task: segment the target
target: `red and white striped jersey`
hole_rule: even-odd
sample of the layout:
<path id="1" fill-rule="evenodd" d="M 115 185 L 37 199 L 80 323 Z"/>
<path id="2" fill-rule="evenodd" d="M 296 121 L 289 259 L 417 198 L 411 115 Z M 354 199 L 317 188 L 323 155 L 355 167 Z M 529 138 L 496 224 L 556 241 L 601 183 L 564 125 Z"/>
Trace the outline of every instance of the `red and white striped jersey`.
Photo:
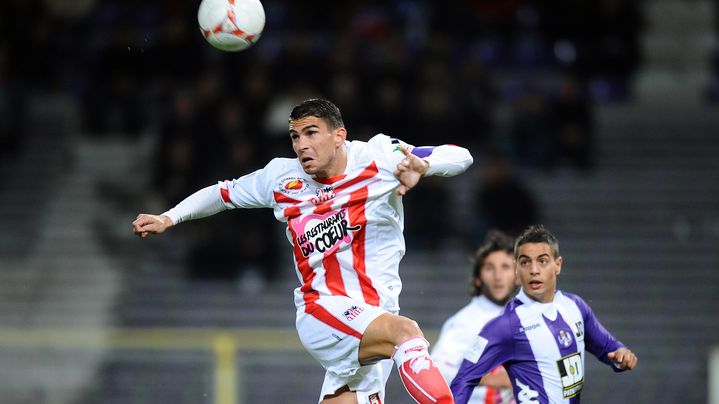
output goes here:
<path id="1" fill-rule="evenodd" d="M 295 291 L 295 302 L 299 311 L 325 295 L 343 295 L 392 311 L 399 310 L 398 299 L 402 286 L 398 272 L 399 263 L 405 251 L 401 197 L 395 193 L 399 183 L 393 172 L 404 156 L 399 148 L 400 144 L 407 146 L 417 155 L 430 161 L 431 174 L 450 176 L 463 172 L 473 161 L 467 150 L 456 146 L 447 146 L 414 148 L 384 135 L 377 135 L 368 141 L 346 141 L 348 161 L 344 174 L 329 178 L 315 178 L 305 173 L 297 159 L 275 158 L 263 168 L 240 178 L 219 183 L 220 194 L 226 209 L 271 207 L 277 219 L 287 223 L 286 235 L 293 249 L 294 264 L 300 285 Z"/>

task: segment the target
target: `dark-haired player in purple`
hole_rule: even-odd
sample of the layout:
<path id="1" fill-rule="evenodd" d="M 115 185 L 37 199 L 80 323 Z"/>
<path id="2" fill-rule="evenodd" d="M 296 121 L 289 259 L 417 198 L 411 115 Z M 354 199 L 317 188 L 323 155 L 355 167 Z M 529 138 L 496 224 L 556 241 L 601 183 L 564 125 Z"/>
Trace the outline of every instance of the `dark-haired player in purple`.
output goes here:
<path id="1" fill-rule="evenodd" d="M 530 226 L 516 239 L 514 251 L 517 276 L 520 280 L 522 287 L 517 297 L 510 301 L 501 315 L 487 323 L 472 345 L 450 386 L 457 404 L 466 404 L 474 388 L 486 374 L 499 365 L 504 365 L 509 375 L 517 403 L 578 403 L 584 380 L 584 365 L 585 349 L 617 371 L 633 369 L 637 363 L 637 357 L 601 325 L 586 302 L 576 295 L 556 290 L 556 277 L 561 273 L 562 262 L 556 237 L 543 226 Z"/>

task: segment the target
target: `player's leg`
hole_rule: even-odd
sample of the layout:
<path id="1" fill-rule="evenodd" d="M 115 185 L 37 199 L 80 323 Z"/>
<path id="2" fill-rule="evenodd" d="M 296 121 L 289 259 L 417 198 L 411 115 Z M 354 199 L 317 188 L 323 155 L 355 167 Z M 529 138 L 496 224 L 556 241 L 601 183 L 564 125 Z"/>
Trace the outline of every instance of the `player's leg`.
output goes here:
<path id="1" fill-rule="evenodd" d="M 372 365 L 360 366 L 356 373 L 348 377 L 344 377 L 329 371 L 325 374 L 325 378 L 321 394 L 321 403 L 324 404 L 380 404 L 384 403 L 384 390 L 388 377 L 392 370 L 393 364 L 391 360 L 384 360 Z M 355 350 L 355 360 L 358 364 L 358 350 Z"/>
<path id="2" fill-rule="evenodd" d="M 297 323 L 298 334 L 302 343 L 311 355 L 327 370 L 319 397 L 319 403 L 340 403 L 381 404 L 384 400 L 384 388 L 387 378 L 387 371 L 392 369 L 382 363 L 371 365 L 361 365 L 359 359 L 359 346 L 365 330 L 375 319 L 388 312 L 382 309 L 344 296 L 323 297 L 309 305 L 306 310 L 298 310 Z"/>
<path id="3" fill-rule="evenodd" d="M 454 402 L 451 392 L 445 380 L 432 360 L 428 351 L 428 343 L 424 338 L 423 334 L 416 322 L 406 317 L 385 313 L 372 321 L 365 331 L 360 344 L 359 355 L 360 363 L 371 363 L 380 358 L 391 357 L 396 364 L 402 381 L 407 391 L 414 400 L 421 404 L 449 404 Z"/>
<path id="4" fill-rule="evenodd" d="M 358 404 L 356 393 L 351 391 L 350 391 L 349 387 L 345 385 L 333 394 L 325 396 L 321 402 L 321 404 Z"/>

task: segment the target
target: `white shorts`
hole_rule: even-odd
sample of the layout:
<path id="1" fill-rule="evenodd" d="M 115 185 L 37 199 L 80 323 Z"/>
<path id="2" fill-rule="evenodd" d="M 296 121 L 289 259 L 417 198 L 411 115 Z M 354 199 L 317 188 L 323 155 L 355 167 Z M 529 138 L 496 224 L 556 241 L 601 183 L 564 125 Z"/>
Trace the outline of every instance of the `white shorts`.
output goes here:
<path id="1" fill-rule="evenodd" d="M 369 323 L 388 311 L 345 296 L 323 296 L 313 303 L 299 310 L 296 319 L 296 326 L 300 340 L 307 350 L 327 370 L 319 400 L 328 395 L 333 394 L 340 388 L 346 385 L 357 394 L 359 404 L 384 402 L 384 386 L 394 363 L 390 360 L 384 360 L 372 365 L 361 366 L 359 362 L 359 348 L 361 339 Z M 381 400 L 376 402 L 375 396 Z"/>

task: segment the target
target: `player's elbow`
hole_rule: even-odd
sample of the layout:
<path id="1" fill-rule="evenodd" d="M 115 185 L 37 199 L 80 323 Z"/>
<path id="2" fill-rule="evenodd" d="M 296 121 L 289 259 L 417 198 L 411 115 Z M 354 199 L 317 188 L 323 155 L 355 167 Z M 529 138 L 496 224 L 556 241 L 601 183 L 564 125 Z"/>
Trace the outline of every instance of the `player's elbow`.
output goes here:
<path id="1" fill-rule="evenodd" d="M 459 164 L 462 168 L 461 170 L 462 172 L 469 168 L 474 162 L 474 160 L 471 154 L 468 149 L 457 146 L 453 146 L 457 149 L 456 151 L 458 159 Z"/>

